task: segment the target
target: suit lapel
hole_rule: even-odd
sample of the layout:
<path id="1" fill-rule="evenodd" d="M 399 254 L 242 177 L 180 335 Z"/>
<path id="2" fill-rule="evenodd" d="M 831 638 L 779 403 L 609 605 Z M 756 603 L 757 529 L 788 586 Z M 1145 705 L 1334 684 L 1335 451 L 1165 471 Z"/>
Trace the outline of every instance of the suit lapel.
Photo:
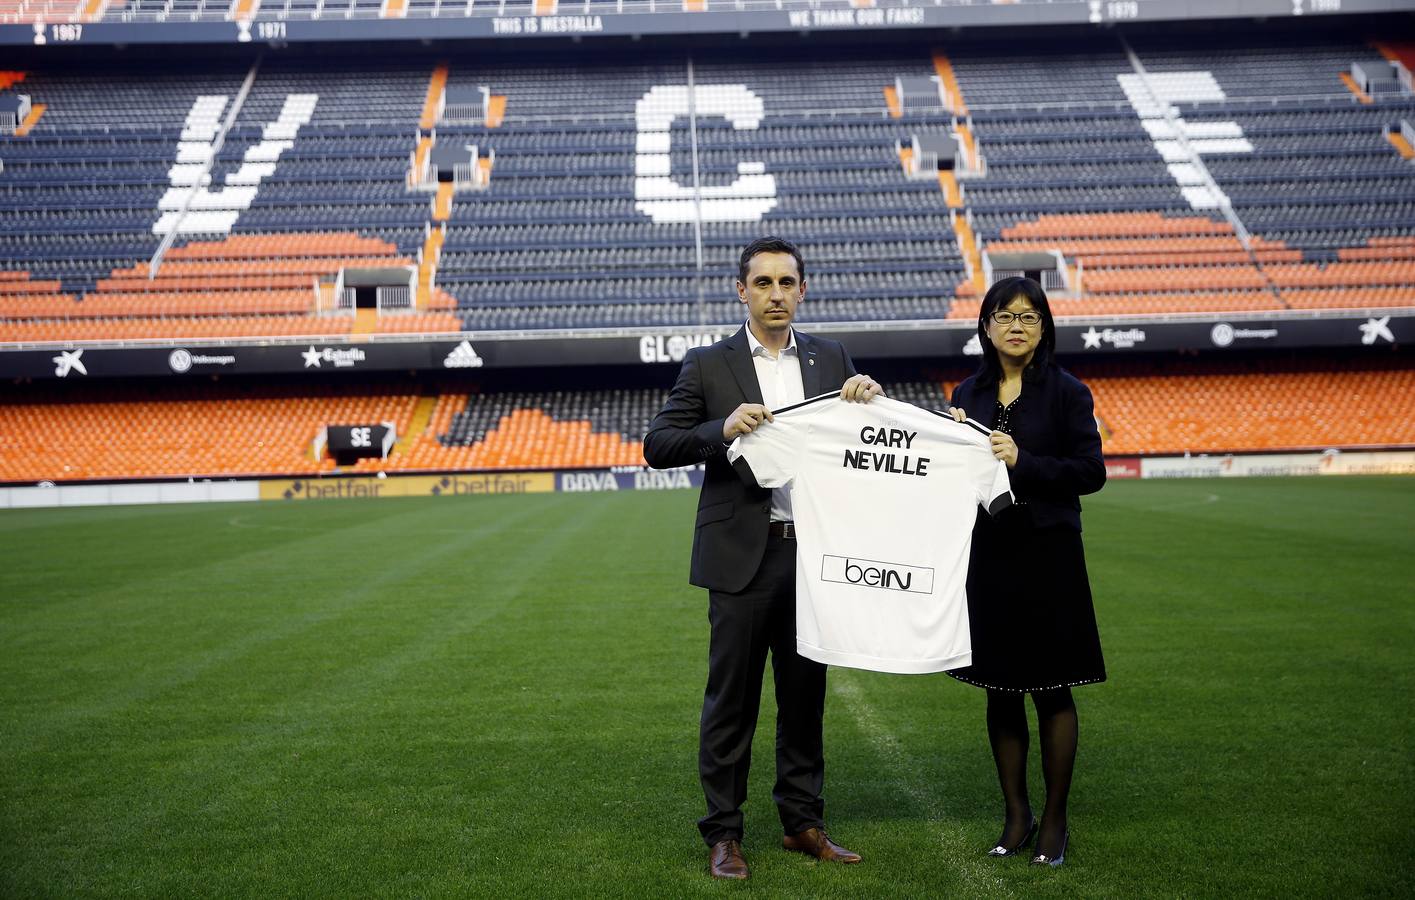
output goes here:
<path id="1" fill-rule="evenodd" d="M 747 403 L 763 404 L 764 400 L 750 353 L 750 347 L 746 336 L 745 326 L 725 341 L 728 365 Z"/>
<path id="2" fill-rule="evenodd" d="M 798 362 L 801 371 L 804 399 L 809 399 L 823 393 L 822 386 L 822 374 L 820 370 L 820 363 L 817 357 L 817 350 L 814 340 L 796 331 Z"/>

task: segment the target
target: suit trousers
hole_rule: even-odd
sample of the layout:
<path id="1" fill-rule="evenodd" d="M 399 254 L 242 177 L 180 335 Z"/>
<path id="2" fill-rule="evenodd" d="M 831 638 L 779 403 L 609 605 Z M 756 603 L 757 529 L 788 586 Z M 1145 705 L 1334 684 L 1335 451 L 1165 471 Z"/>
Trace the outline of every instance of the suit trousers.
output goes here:
<path id="1" fill-rule="evenodd" d="M 709 591 L 710 648 L 708 677 L 700 726 L 699 768 L 708 810 L 698 825 L 709 846 L 723 839 L 741 839 L 744 828 L 741 807 L 746 800 L 752 741 L 758 717 L 766 655 L 771 652 L 777 712 L 775 800 L 785 833 L 792 834 L 823 825 L 822 791 L 824 770 L 822 729 L 827 667 L 796 653 L 795 602 L 795 540 L 770 536 L 763 560 L 753 580 L 739 593 Z"/>

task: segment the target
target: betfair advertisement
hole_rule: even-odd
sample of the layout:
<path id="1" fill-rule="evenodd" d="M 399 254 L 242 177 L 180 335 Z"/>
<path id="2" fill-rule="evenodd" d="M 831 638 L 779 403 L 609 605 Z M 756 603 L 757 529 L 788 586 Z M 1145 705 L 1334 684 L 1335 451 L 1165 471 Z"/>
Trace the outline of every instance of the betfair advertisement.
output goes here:
<path id="1" fill-rule="evenodd" d="M 471 496 L 555 492 L 555 474 L 548 472 L 510 472 L 512 473 L 436 475 L 432 476 L 358 477 L 318 479 L 270 480 L 260 482 L 260 499 L 289 501 L 352 498 Z"/>

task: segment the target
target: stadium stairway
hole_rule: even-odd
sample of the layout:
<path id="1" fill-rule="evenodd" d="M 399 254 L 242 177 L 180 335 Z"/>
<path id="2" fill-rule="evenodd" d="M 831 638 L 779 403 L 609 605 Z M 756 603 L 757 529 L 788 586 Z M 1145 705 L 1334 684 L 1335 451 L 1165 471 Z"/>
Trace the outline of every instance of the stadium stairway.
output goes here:
<path id="1" fill-rule="evenodd" d="M 399 435 L 394 448 L 394 454 L 405 454 L 417 439 L 426 432 L 431 421 L 439 398 L 435 396 L 424 395 L 419 397 L 405 432 Z"/>
<path id="2" fill-rule="evenodd" d="M 47 104 L 34 102 L 25 118 L 14 131 L 14 137 L 23 138 L 31 134 L 47 110 Z"/>
<path id="3" fill-rule="evenodd" d="M 437 125 L 438 111 L 439 104 L 444 93 L 450 68 L 446 62 L 435 64 L 426 94 L 424 104 L 418 126 L 424 131 L 429 131 Z"/>

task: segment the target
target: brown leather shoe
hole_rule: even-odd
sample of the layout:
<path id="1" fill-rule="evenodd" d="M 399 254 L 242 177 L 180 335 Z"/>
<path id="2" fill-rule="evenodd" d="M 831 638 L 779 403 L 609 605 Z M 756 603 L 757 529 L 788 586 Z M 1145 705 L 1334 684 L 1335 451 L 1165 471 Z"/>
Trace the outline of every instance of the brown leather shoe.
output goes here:
<path id="1" fill-rule="evenodd" d="M 740 842 L 734 838 L 716 842 L 710 849 L 709 869 L 712 877 L 722 879 L 735 879 L 740 880 L 749 878 L 749 871 L 741 850 Z"/>
<path id="2" fill-rule="evenodd" d="M 783 840 L 783 848 L 789 851 L 805 853 L 823 861 L 830 861 L 848 864 L 859 863 L 863 859 L 860 855 L 833 842 L 822 828 L 812 828 L 795 835 L 786 835 Z"/>

